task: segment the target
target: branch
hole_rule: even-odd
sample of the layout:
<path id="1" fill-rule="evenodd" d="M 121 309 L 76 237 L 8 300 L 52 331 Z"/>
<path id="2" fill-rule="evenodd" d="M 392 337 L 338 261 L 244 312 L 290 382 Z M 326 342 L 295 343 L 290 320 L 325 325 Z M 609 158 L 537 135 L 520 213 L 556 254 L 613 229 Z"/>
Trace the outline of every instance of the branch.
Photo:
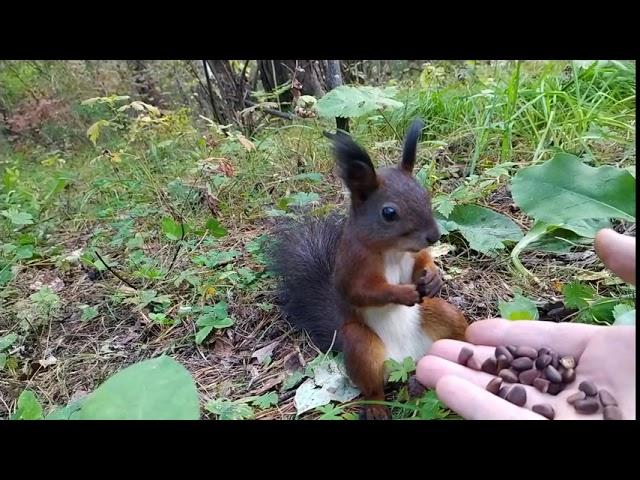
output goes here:
<path id="1" fill-rule="evenodd" d="M 137 290 L 136 288 L 108 265 L 102 258 L 99 254 L 97 250 L 94 250 L 94 252 L 98 258 L 103 264 L 107 270 L 120 280 L 131 288 L 135 290 Z"/>
<path id="2" fill-rule="evenodd" d="M 249 100 L 245 100 L 244 103 L 248 106 L 252 107 L 256 107 L 262 111 L 269 114 L 285 119 L 290 120 L 294 120 L 298 118 L 296 115 L 262 106 L 258 103 L 253 102 Z"/>

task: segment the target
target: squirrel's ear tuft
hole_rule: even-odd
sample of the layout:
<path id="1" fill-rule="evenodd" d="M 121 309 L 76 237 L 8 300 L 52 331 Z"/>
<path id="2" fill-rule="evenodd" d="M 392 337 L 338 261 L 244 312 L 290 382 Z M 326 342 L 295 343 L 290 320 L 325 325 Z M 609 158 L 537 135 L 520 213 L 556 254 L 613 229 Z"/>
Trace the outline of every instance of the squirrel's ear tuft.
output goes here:
<path id="1" fill-rule="evenodd" d="M 416 159 L 416 154 L 418 139 L 419 141 L 425 123 L 419 119 L 415 119 L 411 125 L 407 133 L 404 144 L 402 158 L 400 164 L 400 168 L 406 172 L 412 175 Z"/>
<path id="2" fill-rule="evenodd" d="M 351 193 L 354 204 L 365 201 L 378 187 L 378 181 L 374 166 L 367 152 L 361 147 L 348 135 L 339 130 L 336 134 L 330 134 L 326 132 L 323 134 L 333 141 L 335 157 L 340 171 L 340 175 Z"/>

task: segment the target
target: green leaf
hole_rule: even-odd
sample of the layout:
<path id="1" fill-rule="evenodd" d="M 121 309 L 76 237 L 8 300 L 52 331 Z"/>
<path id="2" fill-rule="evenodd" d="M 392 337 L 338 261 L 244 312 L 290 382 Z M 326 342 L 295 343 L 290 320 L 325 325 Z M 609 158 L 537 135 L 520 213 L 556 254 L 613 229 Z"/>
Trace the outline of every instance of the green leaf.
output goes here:
<path id="1" fill-rule="evenodd" d="M 628 171 L 607 165 L 596 168 L 585 165 L 575 156 L 563 153 L 555 155 L 554 158 L 541 165 L 526 168 L 518 172 L 512 180 L 511 189 L 514 201 L 523 211 L 537 220 L 553 224 L 560 224 L 574 220 L 600 218 L 619 218 L 635 222 L 635 179 Z"/>
<path id="2" fill-rule="evenodd" d="M 201 327 L 210 327 L 218 329 L 226 328 L 233 325 L 234 323 L 233 319 L 229 317 L 219 318 L 215 317 L 211 315 L 204 315 L 197 320 L 197 325 Z"/>
<path id="3" fill-rule="evenodd" d="M 573 249 L 580 246 L 592 245 L 594 240 L 585 238 L 569 230 L 562 228 L 549 229 L 539 238 L 525 245 L 525 250 L 548 252 L 558 254 L 568 253 Z"/>
<path id="4" fill-rule="evenodd" d="M 583 237 L 591 239 L 595 238 L 597 232 L 602 229 L 611 227 L 611 223 L 608 218 L 586 218 L 584 219 L 571 219 L 559 226 L 559 227 L 573 232 Z"/>
<path id="5" fill-rule="evenodd" d="M 343 410 L 340 406 L 331 404 L 320 406 L 315 409 L 323 414 L 317 419 L 322 420 L 344 420 L 341 416 L 343 414 Z"/>
<path id="6" fill-rule="evenodd" d="M 18 336 L 18 335 L 14 333 L 10 333 L 1 337 L 0 338 L 0 352 L 1 352 L 8 348 L 17 340 Z"/>
<path id="7" fill-rule="evenodd" d="M 224 237 L 227 233 L 227 229 L 223 227 L 217 219 L 211 218 L 206 223 L 206 228 L 214 237 L 219 238 Z"/>
<path id="8" fill-rule="evenodd" d="M 423 397 L 419 400 L 418 405 L 419 405 L 418 416 L 421 420 L 432 420 L 445 418 L 447 414 L 447 410 L 437 397 L 437 396 L 434 390 L 429 390 L 423 394 Z"/>
<path id="9" fill-rule="evenodd" d="M 340 86 L 330 91 L 319 100 L 317 104 L 318 113 L 320 117 L 331 118 L 337 117 L 346 118 L 352 118 L 364 116 L 375 111 L 382 110 L 386 108 L 394 109 L 403 106 L 402 103 L 393 99 L 396 93 L 395 89 L 391 88 L 381 89 L 377 87 L 364 86 L 360 87 L 350 86 Z"/>
<path id="10" fill-rule="evenodd" d="M 282 385 L 283 390 L 289 390 L 295 387 L 301 380 L 305 378 L 305 376 L 303 372 L 299 370 L 295 371 L 285 379 Z"/>
<path id="11" fill-rule="evenodd" d="M 86 397 L 71 403 L 69 405 L 55 409 L 45 417 L 45 420 L 69 420 L 79 411 L 83 404 L 86 399 Z"/>
<path id="12" fill-rule="evenodd" d="M 452 212 L 456 204 L 447 196 L 443 195 L 437 195 L 433 200 L 433 204 L 435 209 L 440 213 L 441 213 L 444 218 L 448 218 Z"/>
<path id="13" fill-rule="evenodd" d="M 124 369 L 112 376 L 86 399 L 75 418 L 85 420 L 95 420 L 99 419 L 110 420 L 197 420 L 199 416 L 199 398 L 195 383 L 189 372 L 178 362 L 167 356 L 162 356 L 157 358 L 140 362 Z"/>
<path id="14" fill-rule="evenodd" d="M 260 409 L 265 409 L 278 404 L 278 397 L 277 393 L 273 392 L 269 392 L 262 395 L 253 400 L 252 404 Z"/>
<path id="15" fill-rule="evenodd" d="M 13 273 L 11 269 L 8 265 L 4 266 L 0 265 L 0 286 L 2 286 L 6 284 L 13 279 Z"/>
<path id="16" fill-rule="evenodd" d="M 314 172 L 310 172 L 308 173 L 304 173 L 296 175 L 292 177 L 291 176 L 291 180 L 300 180 L 309 181 L 314 183 L 318 183 L 322 181 L 323 179 L 323 175 L 319 173 Z"/>
<path id="17" fill-rule="evenodd" d="M 144 240 L 141 234 L 138 233 L 132 238 L 128 240 L 126 244 L 126 248 L 130 250 L 141 249 L 142 249 L 144 244 Z"/>
<path id="18" fill-rule="evenodd" d="M 589 304 L 588 301 L 593 300 L 596 294 L 595 289 L 589 285 L 575 282 L 563 286 L 564 303 L 567 308 L 578 309 L 588 308 Z"/>
<path id="19" fill-rule="evenodd" d="M 8 210 L 4 210 L 0 213 L 11 221 L 11 223 L 17 226 L 21 226 L 33 224 L 33 219 L 32 215 L 26 212 L 19 212 L 16 208 L 12 208 Z"/>
<path id="20" fill-rule="evenodd" d="M 4 353 L 0 353 L 0 371 L 3 370 L 6 364 L 7 359 L 7 355 Z"/>
<path id="21" fill-rule="evenodd" d="M 317 193 L 311 192 L 310 193 L 306 192 L 298 192 L 290 197 L 290 201 L 288 202 L 288 206 L 295 206 L 300 207 L 304 206 L 308 204 L 315 203 L 319 202 L 320 197 Z"/>
<path id="22" fill-rule="evenodd" d="M 199 255 L 193 258 L 193 262 L 200 265 L 204 265 L 210 268 L 216 267 L 221 264 L 227 263 L 231 261 L 237 257 L 241 253 L 235 250 L 228 250 L 230 251 L 216 252 L 210 252 L 205 255 Z"/>
<path id="23" fill-rule="evenodd" d="M 83 311 L 82 312 L 80 319 L 82 321 L 88 321 L 93 319 L 94 318 L 98 315 L 98 310 L 96 307 L 85 305 L 84 305 L 79 308 Z"/>
<path id="24" fill-rule="evenodd" d="M 389 381 L 394 382 L 407 382 L 409 375 L 416 369 L 415 363 L 411 357 L 407 357 L 400 363 L 392 359 L 388 359 L 385 364 L 389 372 Z"/>
<path id="25" fill-rule="evenodd" d="M 163 231 L 168 238 L 173 241 L 176 241 L 181 239 L 183 235 L 183 224 L 175 222 L 172 218 L 167 217 L 162 220 L 161 225 Z"/>
<path id="26" fill-rule="evenodd" d="M 87 129 L 87 135 L 90 140 L 95 147 L 99 136 L 101 128 L 110 125 L 109 121 L 103 119 L 96 122 Z"/>
<path id="27" fill-rule="evenodd" d="M 254 414 L 253 409 L 245 403 L 241 401 L 233 401 L 222 399 L 217 399 L 208 402 L 205 406 L 206 409 L 217 416 L 219 420 L 241 420 L 253 418 Z"/>
<path id="28" fill-rule="evenodd" d="M 515 292 L 514 299 L 510 302 L 499 301 L 499 309 L 501 317 L 510 320 L 536 320 L 539 318 L 538 313 L 538 309 L 533 301 Z"/>
<path id="29" fill-rule="evenodd" d="M 161 325 L 168 325 L 172 323 L 173 323 L 173 319 L 167 317 L 165 313 L 149 313 L 148 316 L 150 320 Z"/>
<path id="30" fill-rule="evenodd" d="M 200 344 L 206 339 L 213 329 L 213 326 L 206 326 L 202 328 L 196 333 L 196 335 L 195 340 L 198 345 Z"/>
<path id="31" fill-rule="evenodd" d="M 24 390 L 20 395 L 17 402 L 17 409 L 11 418 L 14 420 L 38 420 L 43 419 L 43 415 L 42 408 L 34 393 L 29 390 Z"/>
<path id="32" fill-rule="evenodd" d="M 33 257 L 34 255 L 34 246 L 29 244 L 30 245 L 23 245 L 16 249 L 15 253 L 16 259 L 21 260 L 29 259 Z"/>
<path id="33" fill-rule="evenodd" d="M 518 242 L 523 236 L 522 232 L 516 223 L 507 217 L 492 210 L 476 205 L 456 205 L 447 220 L 436 214 L 437 221 L 443 232 L 451 232 L 457 230 L 464 236 L 473 250 L 489 255 L 498 250 L 504 249 L 504 241 Z"/>

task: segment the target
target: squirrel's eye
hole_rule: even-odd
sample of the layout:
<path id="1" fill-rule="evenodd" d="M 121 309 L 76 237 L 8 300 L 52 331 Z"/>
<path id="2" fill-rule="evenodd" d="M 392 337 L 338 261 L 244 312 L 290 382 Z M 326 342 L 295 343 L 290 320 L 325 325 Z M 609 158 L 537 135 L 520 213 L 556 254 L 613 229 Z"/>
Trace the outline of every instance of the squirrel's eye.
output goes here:
<path id="1" fill-rule="evenodd" d="M 392 207 L 387 206 L 382 209 L 382 214 L 383 218 L 387 221 L 392 221 L 396 219 L 397 218 L 397 214 L 396 209 Z"/>

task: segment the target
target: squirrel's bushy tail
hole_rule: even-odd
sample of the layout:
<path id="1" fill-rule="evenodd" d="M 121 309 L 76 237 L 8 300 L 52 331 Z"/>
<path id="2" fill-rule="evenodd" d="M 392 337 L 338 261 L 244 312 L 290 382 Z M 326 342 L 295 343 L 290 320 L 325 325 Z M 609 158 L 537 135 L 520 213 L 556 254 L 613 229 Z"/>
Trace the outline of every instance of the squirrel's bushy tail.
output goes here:
<path id="1" fill-rule="evenodd" d="M 342 322 L 339 303 L 341 300 L 335 289 L 333 282 L 333 275 L 336 252 L 343 227 L 344 219 L 334 214 L 323 218 L 306 218 L 301 221 L 289 221 L 281 223 L 276 229 L 268 253 L 268 268 L 279 277 L 279 299 L 281 307 L 290 323 L 297 328 L 306 330 L 317 347 L 324 351 L 328 350 L 333 343 L 333 350 L 342 350 L 342 340 L 339 332 Z"/>

